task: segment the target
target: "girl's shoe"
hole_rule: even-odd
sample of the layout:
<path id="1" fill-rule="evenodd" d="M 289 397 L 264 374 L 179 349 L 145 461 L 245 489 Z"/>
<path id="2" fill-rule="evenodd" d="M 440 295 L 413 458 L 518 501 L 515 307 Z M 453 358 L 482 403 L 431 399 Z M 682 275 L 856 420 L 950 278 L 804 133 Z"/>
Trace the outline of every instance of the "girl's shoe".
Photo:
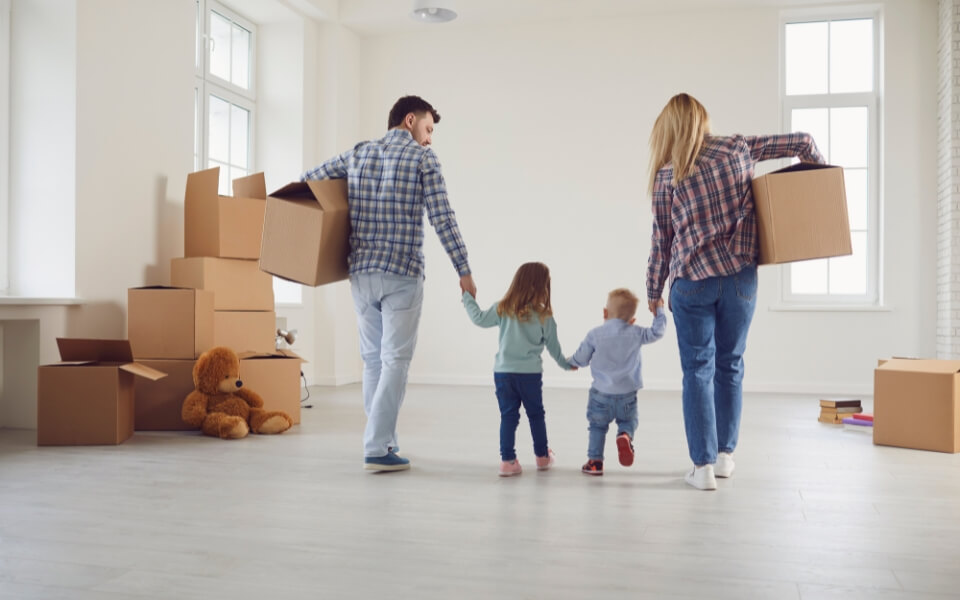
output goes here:
<path id="1" fill-rule="evenodd" d="M 522 474 L 522 469 L 518 461 L 515 459 L 511 461 L 501 461 L 499 471 L 499 476 L 504 477 L 508 477 Z"/>
<path id="2" fill-rule="evenodd" d="M 585 474 L 599 476 L 603 476 L 603 461 L 600 461 L 591 459 L 583 465 L 581 470 Z"/>
<path id="3" fill-rule="evenodd" d="M 537 469 L 541 471 L 549 469 L 555 462 L 555 457 L 554 452 L 549 448 L 546 456 L 540 457 L 541 456 L 536 457 L 536 461 Z"/>

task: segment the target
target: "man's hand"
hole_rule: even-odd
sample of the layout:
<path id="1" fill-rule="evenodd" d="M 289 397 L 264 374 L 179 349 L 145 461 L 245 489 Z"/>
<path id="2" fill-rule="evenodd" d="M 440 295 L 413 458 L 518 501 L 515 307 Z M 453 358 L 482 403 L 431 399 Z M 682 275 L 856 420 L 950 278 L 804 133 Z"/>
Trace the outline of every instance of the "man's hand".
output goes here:
<path id="1" fill-rule="evenodd" d="M 461 292 L 469 292 L 472 297 L 476 298 L 477 288 L 471 275 L 465 275 L 460 278 L 460 286 Z"/>
<path id="2" fill-rule="evenodd" d="M 657 315 L 657 307 L 664 307 L 664 302 L 663 298 L 660 298 L 656 300 L 648 300 L 648 306 L 650 311 L 653 315 Z"/>

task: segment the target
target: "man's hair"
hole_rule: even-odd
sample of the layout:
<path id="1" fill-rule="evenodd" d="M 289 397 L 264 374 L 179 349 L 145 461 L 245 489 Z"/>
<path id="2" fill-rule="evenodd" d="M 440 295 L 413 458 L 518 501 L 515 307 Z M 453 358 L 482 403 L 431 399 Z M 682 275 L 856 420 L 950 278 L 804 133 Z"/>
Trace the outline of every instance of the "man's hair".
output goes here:
<path id="1" fill-rule="evenodd" d="M 434 123 L 439 123 L 440 119 L 439 113 L 435 110 L 431 104 L 418 96 L 403 96 L 394 104 L 390 111 L 388 118 L 388 129 L 392 129 L 400 125 L 403 121 L 407 114 L 412 113 L 419 115 L 428 112 L 433 116 Z"/>
<path id="2" fill-rule="evenodd" d="M 610 317 L 628 321 L 635 316 L 639 301 L 638 297 L 628 289 L 624 288 L 619 288 L 610 292 L 608 296 L 607 305 L 608 313 Z"/>

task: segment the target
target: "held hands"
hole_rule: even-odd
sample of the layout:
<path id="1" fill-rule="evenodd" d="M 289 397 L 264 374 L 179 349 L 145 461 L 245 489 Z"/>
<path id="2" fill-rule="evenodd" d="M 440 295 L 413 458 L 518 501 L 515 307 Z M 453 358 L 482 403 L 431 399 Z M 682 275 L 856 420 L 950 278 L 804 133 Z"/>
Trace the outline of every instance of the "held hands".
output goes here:
<path id="1" fill-rule="evenodd" d="M 460 282 L 461 296 L 463 292 L 469 292 L 471 296 L 472 296 L 476 299 L 477 289 L 472 276 L 468 274 L 461 277 Z"/>
<path id="2" fill-rule="evenodd" d="M 664 301 L 662 297 L 657 300 L 648 300 L 648 305 L 650 312 L 656 316 L 658 307 L 664 307 Z"/>

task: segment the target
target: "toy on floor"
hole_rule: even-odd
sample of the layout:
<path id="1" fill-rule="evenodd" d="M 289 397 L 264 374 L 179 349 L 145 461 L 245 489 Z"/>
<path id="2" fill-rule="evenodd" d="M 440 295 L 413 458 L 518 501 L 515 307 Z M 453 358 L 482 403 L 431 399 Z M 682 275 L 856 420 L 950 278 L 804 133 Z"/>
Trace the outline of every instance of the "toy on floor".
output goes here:
<path id="1" fill-rule="evenodd" d="M 293 420 L 283 411 L 263 411 L 263 399 L 256 393 L 244 387 L 239 376 L 240 362 L 235 352 L 226 347 L 215 347 L 201 354 L 193 369 L 193 379 L 196 389 L 187 396 L 182 405 L 181 419 L 189 425 L 201 428 L 204 434 L 225 439 L 237 439 L 245 437 L 250 432 L 262 434 L 276 434 L 284 432 L 292 426 Z"/>

